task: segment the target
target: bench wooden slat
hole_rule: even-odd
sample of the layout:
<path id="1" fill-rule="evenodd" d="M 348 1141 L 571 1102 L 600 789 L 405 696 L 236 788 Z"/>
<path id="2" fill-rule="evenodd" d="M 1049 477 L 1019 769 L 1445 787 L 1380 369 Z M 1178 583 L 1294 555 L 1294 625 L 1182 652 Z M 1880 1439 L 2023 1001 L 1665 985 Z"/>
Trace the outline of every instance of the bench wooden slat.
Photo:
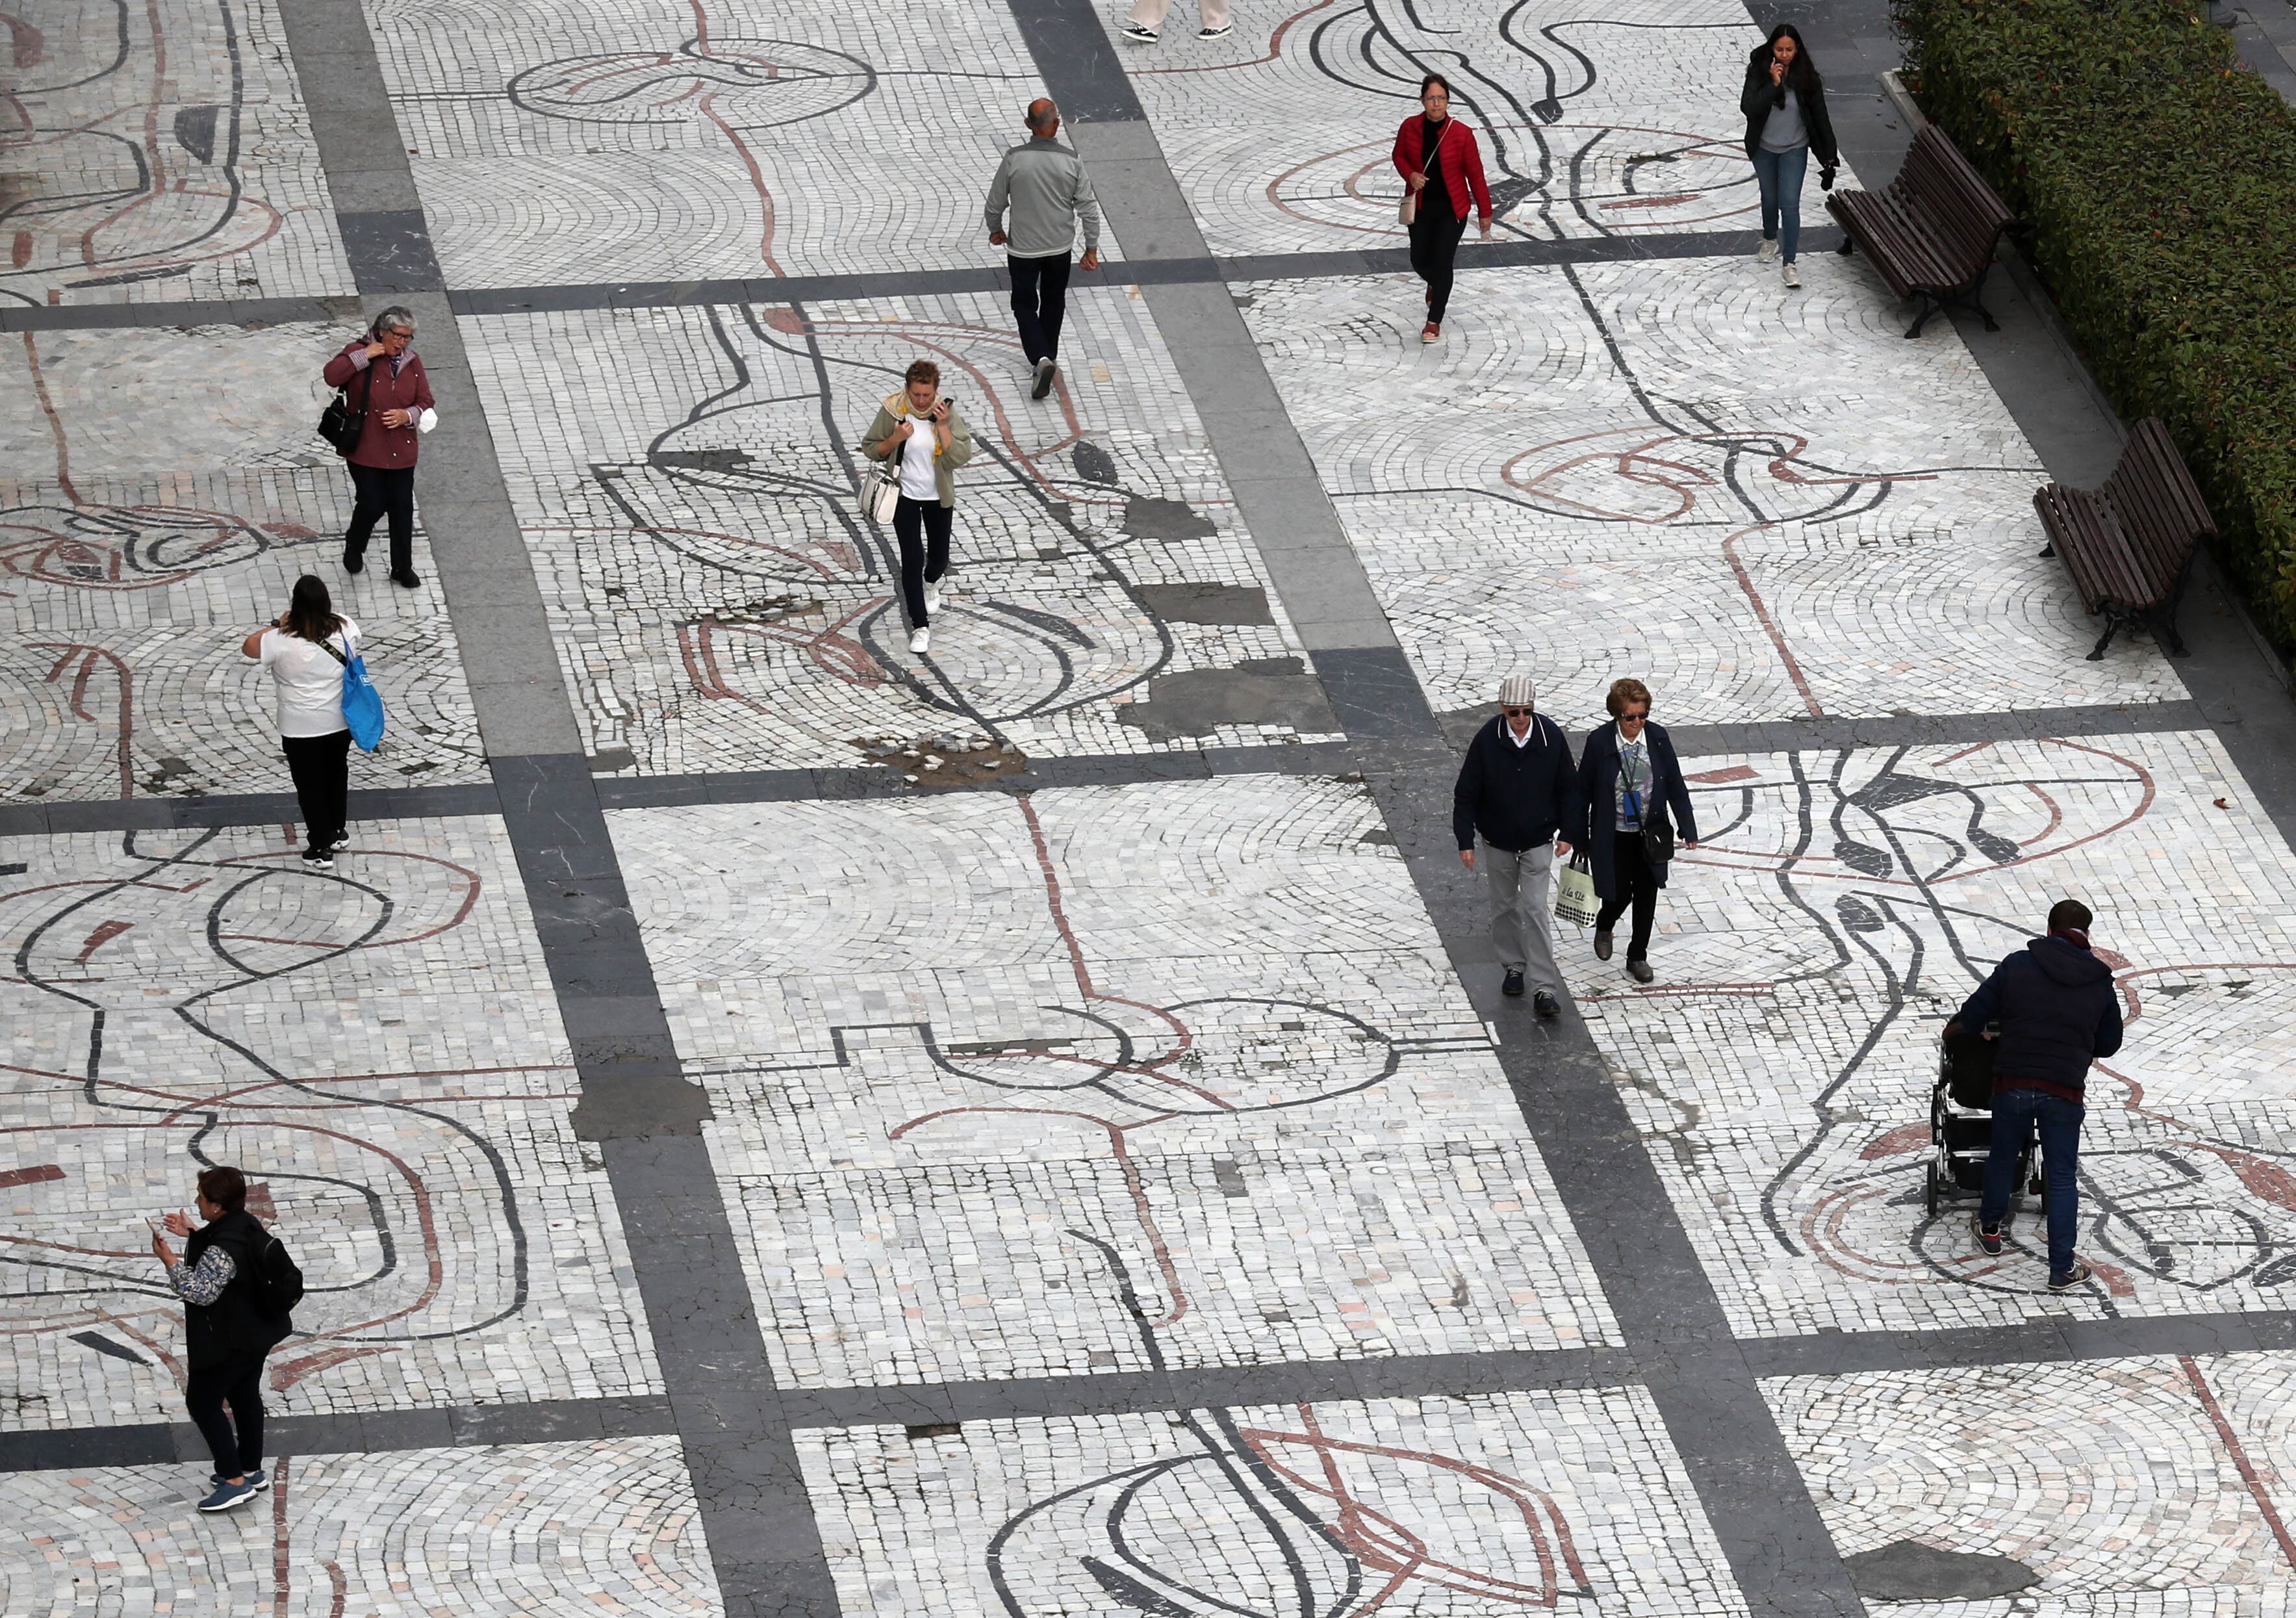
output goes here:
<path id="1" fill-rule="evenodd" d="M 1844 191 L 1830 194 L 1826 207 L 1900 299 L 1920 296 L 1933 302 L 1972 295 L 1984 279 L 2001 232 L 2014 220 L 2011 212 L 1941 130 L 1931 125 L 1917 136 L 1897 177 L 1880 192 Z"/>
<path id="2" fill-rule="evenodd" d="M 2182 652 L 2173 617 L 2198 540 L 2218 531 L 2198 489 L 2165 427 L 2156 417 L 2137 423 L 2103 490 L 2086 490 L 2051 483 L 2035 494 L 2033 504 L 2089 613 L 2105 612 L 2112 622 L 2091 658 L 2100 656 L 2121 620 L 2143 614 L 2161 614 L 2173 648 Z"/>

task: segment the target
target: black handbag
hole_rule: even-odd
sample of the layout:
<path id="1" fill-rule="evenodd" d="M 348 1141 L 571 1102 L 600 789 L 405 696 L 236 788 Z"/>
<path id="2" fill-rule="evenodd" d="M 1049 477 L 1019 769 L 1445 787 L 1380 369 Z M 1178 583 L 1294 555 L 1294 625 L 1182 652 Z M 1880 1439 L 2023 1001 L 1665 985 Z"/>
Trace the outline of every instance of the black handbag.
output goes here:
<path id="1" fill-rule="evenodd" d="M 346 458 L 357 450 L 363 435 L 374 364 L 372 359 L 363 373 L 358 408 L 355 411 L 348 407 L 348 386 L 337 390 L 334 398 L 323 411 L 316 428 L 319 435 Z"/>

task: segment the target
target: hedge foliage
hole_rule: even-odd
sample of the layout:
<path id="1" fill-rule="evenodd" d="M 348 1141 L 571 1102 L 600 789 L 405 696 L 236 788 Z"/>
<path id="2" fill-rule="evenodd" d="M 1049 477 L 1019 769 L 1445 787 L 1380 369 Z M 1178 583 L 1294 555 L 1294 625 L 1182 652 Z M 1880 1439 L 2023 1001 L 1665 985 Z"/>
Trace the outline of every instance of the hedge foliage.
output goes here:
<path id="1" fill-rule="evenodd" d="M 2185 0 L 1892 0 L 1914 94 L 2020 216 L 2020 235 L 2100 381 L 2124 417 L 2161 416 L 2194 471 L 2223 533 L 2221 558 L 2268 635 L 2284 650 L 2296 645 L 2296 115 L 2271 86 L 2241 66 L 2229 37 Z"/>

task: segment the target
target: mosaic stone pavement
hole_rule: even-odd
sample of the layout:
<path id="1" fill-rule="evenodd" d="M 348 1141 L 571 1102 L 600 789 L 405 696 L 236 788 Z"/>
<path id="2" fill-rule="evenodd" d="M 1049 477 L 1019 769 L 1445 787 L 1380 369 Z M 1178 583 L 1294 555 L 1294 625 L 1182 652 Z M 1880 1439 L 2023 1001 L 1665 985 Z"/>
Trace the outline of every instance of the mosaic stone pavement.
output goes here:
<path id="1" fill-rule="evenodd" d="M 389 694 L 390 731 L 375 754 L 354 754 L 355 785 L 441 784 L 485 777 L 455 637 L 418 522 L 414 565 L 427 585 L 409 592 L 387 581 L 387 536 L 371 542 L 366 572 L 352 579 L 338 565 L 352 496 L 341 463 L 311 430 L 328 395 L 318 372 L 348 336 L 319 324 L 288 324 L 252 333 L 218 325 L 180 330 L 23 332 L 0 348 L 0 800 L 47 801 L 247 793 L 284 784 L 270 676 L 238 651 L 244 636 L 284 609 L 295 578 L 316 571 L 328 580 L 335 606 L 359 624 L 370 676 Z"/>
<path id="2" fill-rule="evenodd" d="M 34 3 L 13 8 L 0 278 L 0 1307 L 1 1612 L 1192 1617 L 1888 1613 L 1898 1618 L 2258 1618 L 2296 1611 L 2289 1407 L 2296 862 L 2218 720 L 2144 637 L 2106 653 L 2035 526 L 2033 405 L 1946 321 L 1916 343 L 1864 261 L 1812 254 L 1799 294 L 1742 259 L 1624 259 L 1632 237 L 1752 228 L 1735 94 L 1754 25 L 1733 4 L 1244 0 L 1228 39 L 1120 43 L 1122 4 L 979 0 L 895 13 L 702 0 Z M 1441 728 L 1520 667 L 1575 735 L 1628 670 L 1704 738 L 1692 766 L 1706 842 L 1676 866 L 1646 991 L 1560 938 L 1575 1017 L 1552 1029 L 1496 996 L 1473 882 L 1452 862 Z M 1924 1195 L 1937 1029 L 2061 892 L 2089 897 L 2131 1021 L 2095 1082 L 2081 1172 L 2090 1287 L 2048 1294 L 2030 1206 L 1995 1261 Z M 268 1375 L 275 1487 L 235 1516 L 201 1517 L 180 1318 L 145 1244 L 202 1161 L 240 1161 L 314 1286 Z M 1059 391 L 1033 403 L 978 210 L 1025 101 L 1046 87 L 1083 116 L 1111 216 L 1106 237 L 1267 257 L 1202 301 L 1214 263 L 1074 281 Z M 340 572 L 347 480 L 314 434 L 320 365 L 378 305 L 422 303 L 421 348 L 474 382 L 419 472 L 418 591 Z M 309 570 L 359 621 L 394 724 L 332 873 L 300 866 L 263 679 L 235 647 Z M 1559 244 L 1551 267 L 1469 270 L 1439 346 L 1419 345 L 1413 282 L 1304 255 L 1399 247 L 1387 146 L 1425 65 L 1453 74 L 1499 191 L 1502 237 Z M 907 653 L 890 541 L 853 505 L 857 436 L 917 356 L 937 358 L 977 435 L 932 653 Z M 1879 727 L 1768 752 L 1730 727 L 1780 719 Z M 1330 500 L 1268 483 L 1295 435 Z M 2086 716 L 2060 740 L 2007 740 L 2040 708 Z M 184 300 L 165 326 L 105 305 Z"/>
<path id="3" fill-rule="evenodd" d="M 31 1473 L 0 1476 L 0 1501 L 23 1537 L 0 1565 L 0 1606 L 29 1618 L 103 1613 L 264 1612 L 308 1618 L 354 1613 L 376 1618 L 423 1618 L 440 1613 L 707 1615 L 720 1611 L 685 1463 L 674 1438 L 591 1444 L 543 1444 L 353 1456 L 286 1456 L 274 1459 L 272 1485 L 253 1507 L 225 1517 L 193 1514 L 185 1468 L 105 1468 L 73 1474 Z"/>
<path id="4" fill-rule="evenodd" d="M 1522 1215 L 1555 1199 L 1478 1021 L 1447 971 L 1374 807 L 1360 784 L 1263 778 L 921 802 L 634 811 L 615 817 L 616 835 L 686 1064 L 726 1099 L 712 1148 L 741 1225 L 777 1373 L 800 1384 L 908 1382 L 1595 1343 L 1614 1338 L 1600 1293 L 1566 1221 L 1527 1226 Z M 710 877 L 737 868 L 758 875 L 738 897 Z"/>
<path id="5" fill-rule="evenodd" d="M 331 873 L 303 868 L 296 827 L 11 839 L 1 844 L 0 940 L 15 968 L 0 988 L 12 1159 L 4 1190 L 12 1261 L 4 1272 L 0 1428 L 87 1427 L 170 1418 L 184 1386 L 180 1310 L 150 1254 L 147 1220 L 188 1204 L 201 1161 L 258 1164 L 254 1205 L 291 1236 L 312 1294 L 270 1366 L 268 1399 L 281 1410 L 334 1412 L 646 1392 L 659 1385 L 611 1198 L 567 1123 L 576 1091 L 558 1016 L 499 823 L 473 818 L 365 826 Z"/>
<path id="6" fill-rule="evenodd" d="M 1335 733 L 1161 342 L 1137 292 L 1108 288 L 1074 296 L 1064 349 L 1069 374 L 1046 401 L 1034 402 L 1009 316 L 991 297 L 489 318 L 469 323 L 492 419 L 510 435 L 514 497 L 595 757 L 629 755 L 640 773 L 860 764 L 865 743 L 958 731 L 1038 756 L 1120 753 L 1310 739 Z M 916 358 L 933 359 L 974 434 L 974 459 L 958 472 L 947 599 L 929 655 L 909 653 L 894 535 L 858 513 L 853 491 L 872 418 Z M 606 393 L 583 385 L 601 369 L 618 379 Z"/>

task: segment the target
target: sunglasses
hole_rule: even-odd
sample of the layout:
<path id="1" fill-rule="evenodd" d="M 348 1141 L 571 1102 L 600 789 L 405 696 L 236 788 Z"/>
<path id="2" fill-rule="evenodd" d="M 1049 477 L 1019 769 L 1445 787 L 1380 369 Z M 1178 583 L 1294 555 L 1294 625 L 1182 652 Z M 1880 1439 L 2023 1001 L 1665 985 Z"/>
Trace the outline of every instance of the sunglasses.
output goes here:
<path id="1" fill-rule="evenodd" d="M 1525 717 L 1532 714 L 1534 710 L 1529 705 L 1521 707 L 1503 707 L 1502 713 L 1508 717 Z"/>
<path id="2" fill-rule="evenodd" d="M 1640 722 L 1647 719 L 1647 710 L 1631 711 L 1620 715 L 1620 722 Z"/>

